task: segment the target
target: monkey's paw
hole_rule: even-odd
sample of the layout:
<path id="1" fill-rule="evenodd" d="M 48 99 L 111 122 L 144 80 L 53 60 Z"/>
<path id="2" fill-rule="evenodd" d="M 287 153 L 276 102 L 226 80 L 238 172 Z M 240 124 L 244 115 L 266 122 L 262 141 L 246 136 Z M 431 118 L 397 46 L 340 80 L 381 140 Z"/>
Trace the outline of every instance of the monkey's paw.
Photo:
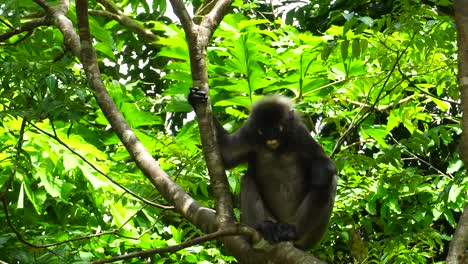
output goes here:
<path id="1" fill-rule="evenodd" d="M 191 89 L 190 87 L 190 92 L 188 96 L 188 101 L 192 107 L 195 107 L 196 104 L 200 102 L 206 102 L 208 98 L 208 97 L 205 91 L 200 90 L 198 87 L 192 87 Z"/>
<path id="2" fill-rule="evenodd" d="M 289 224 L 279 223 L 275 223 L 271 221 L 265 221 L 260 223 L 255 226 L 255 229 L 261 233 L 265 240 L 269 241 L 271 243 L 278 243 L 284 241 L 290 241 L 297 240 L 298 236 L 297 231 L 295 226 Z"/>

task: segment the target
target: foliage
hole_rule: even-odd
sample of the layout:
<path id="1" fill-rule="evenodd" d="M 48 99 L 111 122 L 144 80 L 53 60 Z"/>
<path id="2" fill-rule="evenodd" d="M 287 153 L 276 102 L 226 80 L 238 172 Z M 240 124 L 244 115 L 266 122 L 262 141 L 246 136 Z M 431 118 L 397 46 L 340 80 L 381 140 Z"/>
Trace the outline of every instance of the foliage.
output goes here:
<path id="1" fill-rule="evenodd" d="M 461 134 L 459 93 L 456 81 L 456 53 L 455 30 L 452 18 L 439 15 L 429 6 L 414 6 L 402 1 L 397 14 L 374 17 L 339 11 L 340 23 L 329 23 L 321 36 L 278 22 L 252 17 L 252 10 L 238 2 L 216 32 L 208 52 L 211 96 L 216 114 L 233 130 L 245 120 L 252 101 L 267 93 L 283 93 L 294 99 L 307 124 L 328 153 L 333 153 L 339 169 L 339 190 L 330 228 L 322 242 L 312 253 L 334 263 L 422 263 L 442 261 L 468 191 L 468 181 L 456 150 Z M 0 185 L 2 193 L 8 187 L 7 200 L 11 224 L 32 244 L 46 244 L 95 234 L 105 231 L 109 233 L 47 248 L 32 248 L 19 241 L 7 224 L 0 225 L 0 258 L 5 261 L 26 263 L 77 262 L 95 260 L 134 251 L 175 244 L 201 234 L 195 227 L 172 211 L 148 206 L 110 181 L 106 175 L 135 193 L 161 204 L 166 204 L 145 179 L 109 127 L 95 101 L 79 66 L 63 45 L 62 35 L 58 29 L 45 25 L 26 38 L 14 37 L 0 49 Z M 119 5 L 157 34 L 158 40 L 152 43 L 143 41 L 116 22 L 103 17 L 91 16 L 92 31 L 107 88 L 138 136 L 168 174 L 201 203 L 212 207 L 211 191 L 199 145 L 198 130 L 185 100 L 191 81 L 188 52 L 183 31 L 163 15 L 165 1 L 154 1 L 151 7 L 144 1 L 125 1 Z M 223 254 L 222 246 L 214 242 L 155 257 L 150 260 L 159 263 L 222 263 L 233 259 Z M 30 1 L 8 1 L 0 6 L 1 34 L 20 24 L 22 16 L 41 9 Z M 237 195 L 243 167 L 228 173 L 232 191 Z M 3 209 L 0 217 L 4 223 L 7 217 Z M 89 165 L 86 160 L 98 168 L 102 173 Z"/>

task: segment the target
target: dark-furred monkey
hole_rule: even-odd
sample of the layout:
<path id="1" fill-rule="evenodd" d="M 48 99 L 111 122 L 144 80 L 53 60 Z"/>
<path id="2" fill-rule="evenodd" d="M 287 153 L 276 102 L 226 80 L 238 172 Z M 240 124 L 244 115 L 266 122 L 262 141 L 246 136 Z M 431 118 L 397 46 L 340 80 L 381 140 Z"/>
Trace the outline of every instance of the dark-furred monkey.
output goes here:
<path id="1" fill-rule="evenodd" d="M 215 118 L 217 137 L 225 168 L 231 168 L 243 163 L 248 163 L 248 169 L 246 175 L 241 178 L 241 222 L 257 229 L 265 239 L 271 242 L 277 242 L 291 240 L 298 247 L 304 249 L 309 248 L 319 242 L 327 227 L 334 203 L 336 188 L 336 177 L 337 171 L 334 163 L 326 154 L 321 146 L 311 136 L 290 103 L 288 98 L 281 96 L 270 96 L 262 99 L 253 104 L 251 113 L 247 121 L 235 133 L 228 133 Z M 189 100 L 193 107 L 198 101 L 204 101 L 208 98 L 205 93 L 197 89 L 191 89 Z"/>

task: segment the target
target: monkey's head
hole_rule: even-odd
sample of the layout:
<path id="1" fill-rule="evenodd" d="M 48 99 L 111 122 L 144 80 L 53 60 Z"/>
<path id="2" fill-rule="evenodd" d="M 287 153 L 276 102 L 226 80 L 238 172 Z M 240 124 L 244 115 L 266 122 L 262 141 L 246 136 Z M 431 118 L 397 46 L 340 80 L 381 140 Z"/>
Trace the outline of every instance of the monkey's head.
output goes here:
<path id="1" fill-rule="evenodd" d="M 291 124 L 294 122 L 295 115 L 294 110 L 288 98 L 281 96 L 273 96 L 269 97 L 266 97 L 255 103 L 252 107 L 252 111 L 249 117 L 249 121 L 252 130 L 251 132 L 255 134 L 256 143 L 264 144 L 268 148 L 272 150 L 276 150 L 286 143 L 289 133 L 292 128 Z"/>

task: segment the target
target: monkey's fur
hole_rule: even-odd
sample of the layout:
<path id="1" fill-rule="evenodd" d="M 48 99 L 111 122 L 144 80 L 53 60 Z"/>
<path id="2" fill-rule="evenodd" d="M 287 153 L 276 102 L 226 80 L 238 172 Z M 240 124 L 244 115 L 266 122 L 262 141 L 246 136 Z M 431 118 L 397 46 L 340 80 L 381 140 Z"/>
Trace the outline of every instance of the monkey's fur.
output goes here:
<path id="1" fill-rule="evenodd" d="M 250 116 L 243 126 L 230 135 L 215 118 L 217 136 L 225 168 L 231 168 L 246 162 L 248 166 L 247 174 L 241 179 L 241 222 L 257 229 L 270 242 L 292 240 L 297 247 L 304 249 L 309 248 L 318 243 L 326 230 L 333 206 L 336 192 L 336 168 L 334 163 L 326 154 L 323 149 L 310 135 L 291 105 L 288 98 L 280 96 L 264 97 L 253 105 Z M 193 107 L 198 101 L 206 100 L 206 93 L 197 89 L 191 89 L 189 100 Z"/>

